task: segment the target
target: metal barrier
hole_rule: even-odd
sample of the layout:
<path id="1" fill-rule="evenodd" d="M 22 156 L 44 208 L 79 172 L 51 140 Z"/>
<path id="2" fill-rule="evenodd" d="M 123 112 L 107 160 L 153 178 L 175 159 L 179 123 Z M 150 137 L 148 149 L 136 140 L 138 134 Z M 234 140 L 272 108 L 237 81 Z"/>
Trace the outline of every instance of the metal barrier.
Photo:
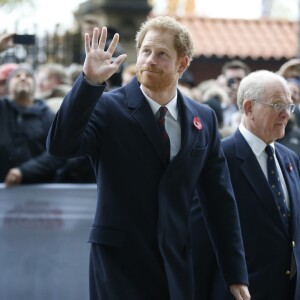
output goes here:
<path id="1" fill-rule="evenodd" d="M 88 287 L 89 244 L 87 242 L 90 228 L 92 224 L 96 205 L 96 185 L 25 185 L 12 188 L 6 188 L 0 184 L 0 264 L 1 268 L 0 277 L 0 299 L 19 300 L 84 300 L 89 298 Z"/>

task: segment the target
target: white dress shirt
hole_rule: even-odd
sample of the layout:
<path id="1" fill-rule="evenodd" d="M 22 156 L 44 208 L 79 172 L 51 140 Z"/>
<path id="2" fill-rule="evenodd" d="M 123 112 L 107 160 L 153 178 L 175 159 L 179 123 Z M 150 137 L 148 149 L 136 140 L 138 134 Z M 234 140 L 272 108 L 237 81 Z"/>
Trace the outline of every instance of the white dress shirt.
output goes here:
<path id="1" fill-rule="evenodd" d="M 265 152 L 265 148 L 267 144 L 255 135 L 245 128 L 243 124 L 239 124 L 239 129 L 241 133 L 249 145 L 257 159 L 261 167 L 263 172 L 267 179 L 268 181 L 267 168 L 267 155 Z M 289 197 L 287 187 L 285 182 L 284 177 L 277 159 L 275 151 L 275 144 L 271 142 L 270 146 L 274 149 L 274 155 L 277 168 L 284 194 L 287 207 L 289 208 Z"/>
<path id="2" fill-rule="evenodd" d="M 179 116 L 178 112 L 177 101 L 177 90 L 175 95 L 167 105 L 164 105 L 167 107 L 168 111 L 165 116 L 165 127 L 170 139 L 170 160 L 171 160 L 176 156 L 180 149 L 181 143 L 181 129 Z M 156 116 L 161 105 L 159 104 L 149 97 L 144 93 L 142 85 L 140 87 L 155 116 Z"/>

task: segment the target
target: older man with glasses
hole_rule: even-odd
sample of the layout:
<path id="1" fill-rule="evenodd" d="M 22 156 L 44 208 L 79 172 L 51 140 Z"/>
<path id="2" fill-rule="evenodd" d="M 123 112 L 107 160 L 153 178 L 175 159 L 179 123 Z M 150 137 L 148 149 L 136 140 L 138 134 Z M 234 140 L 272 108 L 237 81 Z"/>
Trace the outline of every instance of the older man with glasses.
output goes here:
<path id="1" fill-rule="evenodd" d="M 275 141 L 284 136 L 287 123 L 291 114 L 295 109 L 286 80 L 279 75 L 265 70 L 261 70 L 249 74 L 240 83 L 237 96 L 238 105 L 242 116 L 240 125 L 234 134 L 222 140 L 222 145 L 228 164 L 239 212 L 249 277 L 249 288 L 251 299 L 260 300 L 296 300 L 300 299 L 300 278 L 298 274 L 300 266 L 300 166 L 299 157 L 291 150 Z M 213 296 L 209 299 L 223 300 L 232 299 L 221 279 L 216 263 L 215 267 L 210 274 L 199 274 L 203 281 L 206 275 L 212 278 L 211 285 L 207 287 Z M 199 245 L 198 245 L 199 254 L 206 245 Z M 195 266 L 195 270 L 199 272 L 200 266 Z M 194 253 L 198 251 L 195 245 Z"/>

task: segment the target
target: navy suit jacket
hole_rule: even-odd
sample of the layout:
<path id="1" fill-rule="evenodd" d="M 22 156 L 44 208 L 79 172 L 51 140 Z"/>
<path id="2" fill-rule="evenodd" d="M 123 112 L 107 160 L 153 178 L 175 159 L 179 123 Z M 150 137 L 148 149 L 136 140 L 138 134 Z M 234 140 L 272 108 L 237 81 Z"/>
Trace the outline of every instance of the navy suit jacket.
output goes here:
<path id="1" fill-rule="evenodd" d="M 178 100 L 182 138 L 180 152 L 168 165 L 163 159 L 164 155 L 157 124 L 152 111 L 142 92 L 136 78 L 124 87 L 105 93 L 104 86 L 90 86 L 80 75 L 73 88 L 65 98 L 48 134 L 47 149 L 54 155 L 68 157 L 88 154 L 91 158 L 97 175 L 98 193 L 98 204 L 89 240 L 92 244 L 91 249 L 90 282 L 91 299 L 116 300 L 120 299 L 143 300 L 193 300 L 193 268 L 191 250 L 191 207 L 195 187 L 207 196 L 202 201 L 208 228 L 217 252 L 227 284 L 248 282 L 238 215 L 225 158 L 222 152 L 215 114 L 211 109 L 186 98 L 179 93 Z M 194 124 L 194 117 L 200 118 L 202 126 L 199 130 Z"/>
<path id="2" fill-rule="evenodd" d="M 267 180 L 253 152 L 238 129 L 233 135 L 222 140 L 222 145 L 227 161 L 239 211 L 249 277 L 249 291 L 253 300 L 263 300 L 267 299 L 278 300 L 288 299 L 290 284 L 291 257 L 293 252 L 296 262 L 296 283 L 295 300 L 300 299 L 300 215 L 300 165 L 298 155 L 279 143 L 275 143 L 276 155 L 285 179 L 289 195 L 291 219 L 291 233 L 287 230 L 283 222 Z M 210 276 L 210 290 L 215 290 L 217 286 L 218 292 L 216 296 L 208 299 L 224 300 L 233 299 L 216 273 Z M 210 266 L 216 266 L 212 262 L 210 262 Z"/>
<path id="3" fill-rule="evenodd" d="M 248 144 L 238 130 L 232 137 L 225 139 L 222 144 L 229 168 L 238 205 L 245 248 L 249 275 L 250 293 L 253 299 L 268 299 L 277 300 L 287 299 L 289 287 L 289 272 L 291 269 L 291 253 L 293 252 L 296 260 L 297 276 L 295 300 L 300 299 L 300 223 L 300 165 L 298 156 L 286 147 L 278 143 L 275 144 L 276 155 L 285 179 L 289 195 L 291 219 L 291 230 L 290 234 L 284 225 L 275 201 L 273 194 L 256 158 Z"/>

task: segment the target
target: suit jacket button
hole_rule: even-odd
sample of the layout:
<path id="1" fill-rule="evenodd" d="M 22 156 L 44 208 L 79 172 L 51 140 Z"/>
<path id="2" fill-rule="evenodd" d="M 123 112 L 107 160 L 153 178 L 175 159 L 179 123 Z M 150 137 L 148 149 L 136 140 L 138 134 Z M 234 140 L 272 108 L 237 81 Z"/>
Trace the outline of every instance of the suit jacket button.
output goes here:
<path id="1" fill-rule="evenodd" d="M 290 275 L 290 271 L 288 269 L 285 274 L 289 276 Z"/>
<path id="2" fill-rule="evenodd" d="M 291 244 L 293 248 L 294 246 L 295 248 L 295 242 L 293 240 Z"/>

